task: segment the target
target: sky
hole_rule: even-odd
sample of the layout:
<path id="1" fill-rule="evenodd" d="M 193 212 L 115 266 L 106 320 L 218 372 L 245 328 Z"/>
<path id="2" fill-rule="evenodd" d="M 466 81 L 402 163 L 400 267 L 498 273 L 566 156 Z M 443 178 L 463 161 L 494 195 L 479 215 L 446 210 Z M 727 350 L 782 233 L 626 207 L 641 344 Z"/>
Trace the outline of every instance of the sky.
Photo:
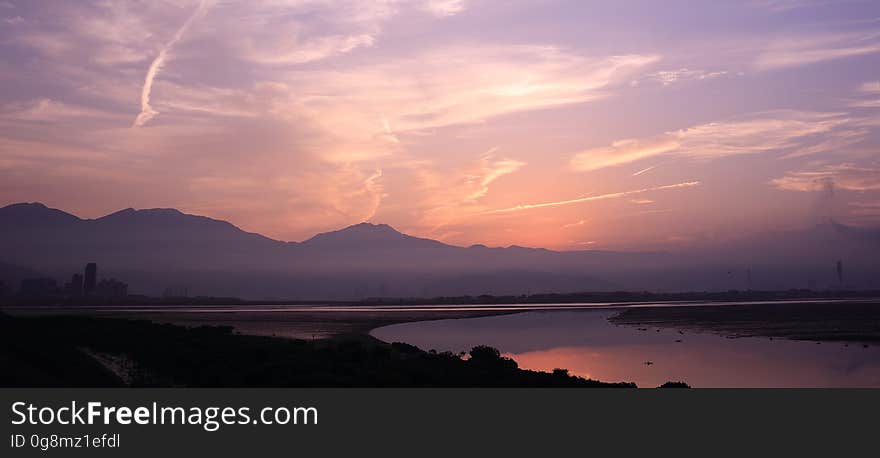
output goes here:
<path id="1" fill-rule="evenodd" d="M 361 222 L 386 223 L 404 232 L 453 244 L 519 245 L 562 249 L 666 249 L 718 243 L 773 231 L 798 230 L 830 221 L 873 228 L 880 225 L 880 1 L 810 0 L 675 1 L 498 0 L 0 0 L 0 205 L 35 200 L 91 219 L 124 208 L 171 208 L 230 221 L 245 230 L 292 242 Z"/>

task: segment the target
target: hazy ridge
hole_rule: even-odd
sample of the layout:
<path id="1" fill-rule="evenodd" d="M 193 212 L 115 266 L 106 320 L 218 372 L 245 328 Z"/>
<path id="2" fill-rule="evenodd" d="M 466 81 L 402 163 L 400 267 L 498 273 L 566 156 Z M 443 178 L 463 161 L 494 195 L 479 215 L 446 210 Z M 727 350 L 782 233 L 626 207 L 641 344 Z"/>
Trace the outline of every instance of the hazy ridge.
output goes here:
<path id="1" fill-rule="evenodd" d="M 348 299 L 368 297 L 509 294 L 603 290 L 697 290 L 819 288 L 833 287 L 872 288 L 880 287 L 880 271 L 875 260 L 880 251 L 879 232 L 829 223 L 806 230 L 748 238 L 723 246 L 677 253 L 665 252 L 554 251 L 540 248 L 471 246 L 461 247 L 404 234 L 387 225 L 364 223 L 317 235 L 303 242 L 283 242 L 243 231 L 229 222 L 187 214 L 174 209 L 122 210 L 100 218 L 86 219 L 36 203 L 0 207 L 0 251 L 1 274 L 10 285 L 37 271 L 64 280 L 88 262 L 98 262 L 101 276 L 120 278 L 129 283 L 131 292 L 156 295 L 169 285 L 186 285 L 194 295 L 229 295 L 252 298 L 327 299 Z M 834 265 L 840 259 L 844 266 L 844 282 L 838 282 Z"/>

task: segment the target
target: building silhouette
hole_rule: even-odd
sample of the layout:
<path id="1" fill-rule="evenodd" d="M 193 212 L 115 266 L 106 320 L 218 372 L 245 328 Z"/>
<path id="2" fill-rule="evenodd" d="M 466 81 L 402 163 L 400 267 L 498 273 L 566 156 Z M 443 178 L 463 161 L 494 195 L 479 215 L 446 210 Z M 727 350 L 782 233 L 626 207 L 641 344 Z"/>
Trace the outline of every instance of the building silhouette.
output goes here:
<path id="1" fill-rule="evenodd" d="M 86 296 L 94 293 L 96 288 L 97 282 L 97 267 L 96 263 L 88 263 L 85 268 L 85 275 L 83 285 L 83 292 Z"/>
<path id="2" fill-rule="evenodd" d="M 77 297 L 83 295 L 83 287 L 84 283 L 83 279 L 83 275 L 77 273 L 72 276 L 70 281 L 65 286 L 65 292 L 68 296 Z"/>
<path id="3" fill-rule="evenodd" d="M 109 279 L 103 279 L 97 283 L 95 290 L 95 294 L 102 297 L 110 297 L 115 298 L 128 296 L 128 285 L 125 283 L 112 278 Z"/>
<path id="4" fill-rule="evenodd" d="M 58 293 L 58 288 L 56 280 L 52 278 L 29 278 L 21 280 L 20 292 L 22 295 L 31 296 L 46 296 Z"/>
<path id="5" fill-rule="evenodd" d="M 189 290 L 188 286 L 184 285 L 172 285 L 165 288 L 163 292 L 163 297 L 168 298 L 185 298 L 189 296 Z"/>

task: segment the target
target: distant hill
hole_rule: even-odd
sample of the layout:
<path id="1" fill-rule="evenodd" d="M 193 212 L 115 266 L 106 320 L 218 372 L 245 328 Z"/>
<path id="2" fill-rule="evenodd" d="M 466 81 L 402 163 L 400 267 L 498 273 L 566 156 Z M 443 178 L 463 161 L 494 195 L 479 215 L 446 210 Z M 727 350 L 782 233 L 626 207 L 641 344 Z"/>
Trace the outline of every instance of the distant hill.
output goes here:
<path id="1" fill-rule="evenodd" d="M 451 248 L 451 246 L 438 241 L 410 236 L 399 232 L 387 224 L 373 224 L 364 222 L 335 231 L 318 234 L 301 243 L 305 247 L 334 250 L 338 249 L 357 250 L 396 249 L 401 248 L 424 249 Z"/>
<path id="2" fill-rule="evenodd" d="M 279 241 L 241 230 L 229 222 L 183 213 L 174 209 L 122 210 L 97 219 L 84 219 L 36 202 L 0 207 L 0 263 L 50 274 L 62 282 L 88 262 L 98 262 L 99 276 L 120 278 L 130 284 L 130 291 L 154 295 L 171 285 L 187 285 L 192 294 L 295 299 L 352 299 L 368 297 L 509 294 L 603 290 L 722 290 L 748 287 L 747 269 L 751 269 L 751 287 L 779 288 L 806 287 L 811 279 L 818 288 L 837 282 L 833 264 L 841 258 L 845 266 L 845 283 L 860 287 L 879 287 L 876 257 L 880 250 L 878 233 L 831 223 L 798 233 L 772 234 L 689 253 L 638 253 L 595 251 L 560 252 L 538 248 L 473 246 L 461 247 L 404 234 L 387 225 L 364 223 L 317 235 L 301 243 Z"/>

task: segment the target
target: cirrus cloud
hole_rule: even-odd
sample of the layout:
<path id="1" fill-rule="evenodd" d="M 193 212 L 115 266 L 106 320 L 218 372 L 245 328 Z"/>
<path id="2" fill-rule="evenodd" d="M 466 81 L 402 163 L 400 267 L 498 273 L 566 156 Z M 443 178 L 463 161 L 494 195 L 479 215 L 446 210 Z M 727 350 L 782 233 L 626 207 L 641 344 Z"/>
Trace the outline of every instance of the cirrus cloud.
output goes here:
<path id="1" fill-rule="evenodd" d="M 819 168 L 802 170 L 790 172 L 783 177 L 772 180 L 771 184 L 780 189 L 784 190 L 806 192 L 826 192 L 830 190 L 839 189 L 854 191 L 873 191 L 880 190 L 880 167 L 860 166 L 849 162 L 835 165 L 826 165 Z"/>
<path id="2" fill-rule="evenodd" d="M 772 112 L 758 113 L 744 117 L 703 124 L 642 139 L 627 139 L 615 141 L 609 146 L 590 149 L 575 154 L 569 163 L 575 171 L 592 171 L 634 162 L 653 157 L 667 154 L 690 158 L 707 159 L 737 155 L 776 152 L 785 152 L 802 155 L 818 153 L 834 146 L 824 141 L 828 138 L 845 138 L 856 142 L 864 137 L 866 131 L 854 127 L 851 119 L 840 113 L 822 113 L 782 110 Z M 817 140 L 815 136 L 824 136 Z"/>

